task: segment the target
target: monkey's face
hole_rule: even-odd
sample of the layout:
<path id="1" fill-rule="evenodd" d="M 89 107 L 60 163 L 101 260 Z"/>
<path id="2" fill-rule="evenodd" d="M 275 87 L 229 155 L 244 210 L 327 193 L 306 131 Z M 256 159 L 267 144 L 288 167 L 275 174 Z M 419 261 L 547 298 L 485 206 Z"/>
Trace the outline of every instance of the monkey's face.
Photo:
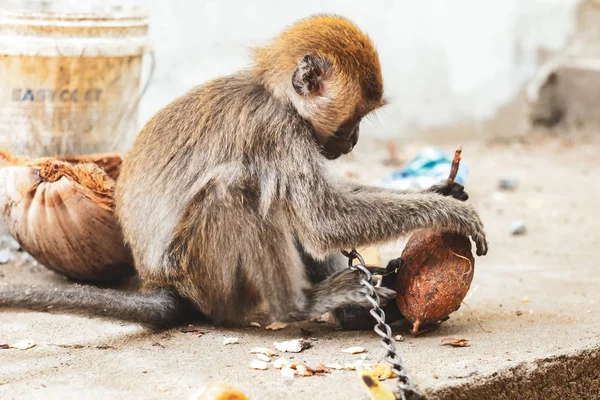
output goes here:
<path id="1" fill-rule="evenodd" d="M 383 105 L 383 78 L 378 54 L 370 38 L 354 24 L 345 18 L 333 15 L 318 15 L 298 22 L 284 31 L 267 46 L 257 48 L 254 52 L 254 75 L 271 90 L 275 97 L 285 102 L 291 102 L 299 115 L 312 124 L 314 138 L 327 158 L 336 158 L 351 151 L 358 141 L 360 120 L 375 109 Z"/>
<path id="2" fill-rule="evenodd" d="M 382 93 L 379 91 L 373 95 L 366 94 L 361 82 L 340 70 L 336 63 L 323 56 L 305 55 L 298 64 L 291 79 L 290 99 L 300 114 L 312 123 L 314 130 L 314 136 L 324 156 L 329 159 L 335 159 L 352 151 L 359 138 L 359 126 L 363 117 L 377 108 L 383 105 Z"/>

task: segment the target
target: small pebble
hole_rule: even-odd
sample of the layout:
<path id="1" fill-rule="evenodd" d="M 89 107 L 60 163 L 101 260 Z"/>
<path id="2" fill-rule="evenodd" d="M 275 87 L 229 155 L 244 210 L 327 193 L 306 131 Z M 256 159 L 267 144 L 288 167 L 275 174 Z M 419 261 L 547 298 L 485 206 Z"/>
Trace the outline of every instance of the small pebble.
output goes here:
<path id="1" fill-rule="evenodd" d="M 526 227 L 524 221 L 520 220 L 516 221 L 511 225 L 510 232 L 513 235 L 522 235 L 526 233 Z"/>
<path id="2" fill-rule="evenodd" d="M 497 191 L 496 191 L 492 193 L 492 198 L 493 200 L 498 202 L 502 202 L 506 200 L 506 196 L 504 193 Z"/>
<path id="3" fill-rule="evenodd" d="M 18 251 L 22 250 L 20 244 L 10 235 L 0 236 L 0 247 L 4 248 L 5 247 L 9 249 L 9 250 Z"/>
<path id="4" fill-rule="evenodd" d="M 0 249 L 0 264 L 6 264 L 14 259 L 14 255 L 12 254 L 10 250 L 6 249 L 2 249 L 1 251 Z"/>
<path id="5" fill-rule="evenodd" d="M 511 191 L 515 190 L 518 185 L 518 180 L 514 178 L 505 177 L 498 179 L 498 189 L 502 190 Z"/>

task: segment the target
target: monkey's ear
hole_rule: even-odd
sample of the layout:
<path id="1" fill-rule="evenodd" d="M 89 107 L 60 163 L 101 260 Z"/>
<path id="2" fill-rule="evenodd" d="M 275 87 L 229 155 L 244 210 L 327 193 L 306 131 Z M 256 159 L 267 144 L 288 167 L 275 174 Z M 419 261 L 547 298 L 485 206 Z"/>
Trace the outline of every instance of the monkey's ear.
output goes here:
<path id="1" fill-rule="evenodd" d="M 292 85 L 297 93 L 303 96 L 317 96 L 322 94 L 323 90 L 323 80 L 326 73 L 331 66 L 331 65 L 324 57 L 313 55 L 305 55 L 297 65 L 292 77 Z"/>

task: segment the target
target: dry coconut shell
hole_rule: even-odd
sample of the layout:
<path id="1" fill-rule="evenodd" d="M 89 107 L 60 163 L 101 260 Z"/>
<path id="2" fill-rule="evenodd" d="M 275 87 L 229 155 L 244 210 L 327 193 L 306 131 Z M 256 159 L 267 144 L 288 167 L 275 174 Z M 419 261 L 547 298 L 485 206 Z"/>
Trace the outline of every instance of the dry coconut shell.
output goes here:
<path id="1" fill-rule="evenodd" d="M 114 202 L 113 197 L 115 182 L 102 168 L 92 163 L 71 163 L 50 158 L 43 158 L 29 161 L 9 156 L 3 158 L 5 162 L 14 164 L 0 167 L 0 208 L 6 228 L 26 251 L 46 267 L 76 280 L 97 281 L 106 281 L 134 274 L 132 257 L 124 242 L 121 231 L 114 214 Z"/>
<path id="2" fill-rule="evenodd" d="M 413 323 L 413 334 L 417 334 L 421 324 L 439 322 L 458 309 L 469 289 L 474 275 L 474 258 L 471 251 L 471 243 L 468 237 L 453 233 L 440 233 L 416 232 L 410 239 L 402 253 L 400 267 L 397 274 L 396 286 L 398 307 L 404 317 Z"/>
<path id="3" fill-rule="evenodd" d="M 111 178 L 116 181 L 119 175 L 124 157 L 124 155 L 120 153 L 108 153 L 104 154 L 93 154 L 89 155 L 67 156 L 59 157 L 56 159 L 75 165 L 83 163 L 92 163 L 98 166 Z"/>

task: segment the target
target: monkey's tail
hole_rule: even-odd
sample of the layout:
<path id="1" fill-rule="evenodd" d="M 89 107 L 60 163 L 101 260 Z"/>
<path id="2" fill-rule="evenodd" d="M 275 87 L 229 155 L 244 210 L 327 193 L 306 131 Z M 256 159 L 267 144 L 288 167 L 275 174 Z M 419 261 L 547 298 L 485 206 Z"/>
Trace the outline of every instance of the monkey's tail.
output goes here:
<path id="1" fill-rule="evenodd" d="M 138 323 L 155 328 L 166 328 L 184 322 L 189 305 L 173 291 L 164 289 L 148 294 L 123 292 L 111 289 L 102 289 L 89 286 L 63 287 L 55 289 L 48 289 L 33 287 L 20 287 L 10 286 L 6 288 L 0 288 L 0 308 L 10 308 L 26 310 L 67 312 L 73 314 L 102 317 Z"/>

